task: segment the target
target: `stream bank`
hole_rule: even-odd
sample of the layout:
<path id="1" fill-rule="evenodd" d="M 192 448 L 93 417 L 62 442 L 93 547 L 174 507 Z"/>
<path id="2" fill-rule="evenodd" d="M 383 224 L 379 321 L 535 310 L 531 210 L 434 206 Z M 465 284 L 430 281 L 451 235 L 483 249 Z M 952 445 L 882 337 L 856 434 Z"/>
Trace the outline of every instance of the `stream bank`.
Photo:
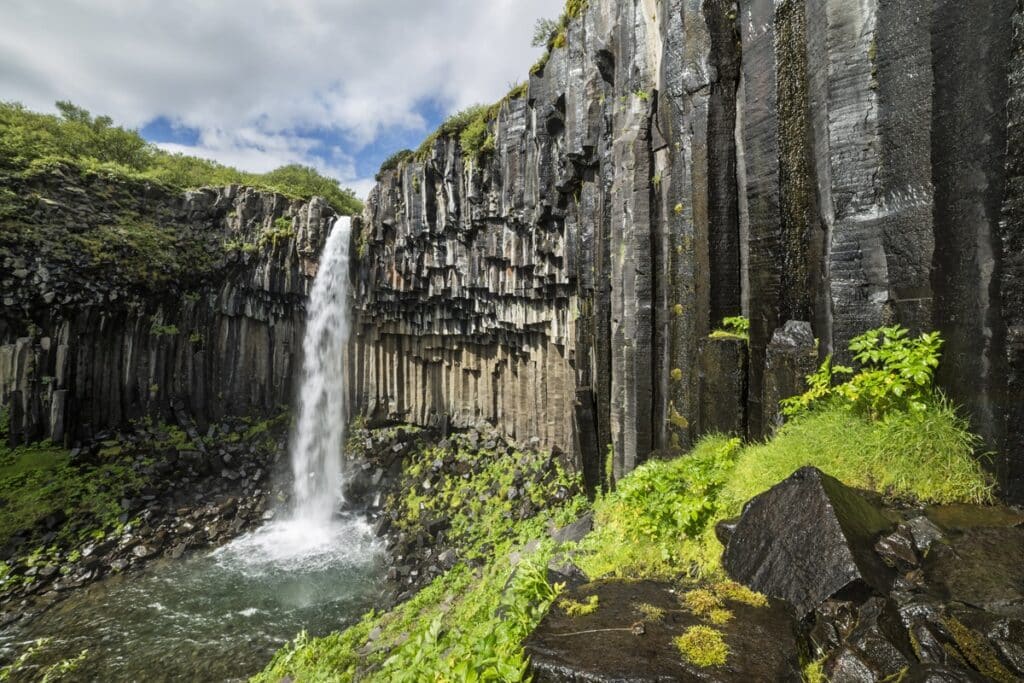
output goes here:
<path id="1" fill-rule="evenodd" d="M 34 523 L 14 531 L 1 548 L 4 571 L 0 604 L 0 622 L 4 625 L 36 615 L 74 591 L 106 577 L 130 573 L 162 558 L 176 560 L 187 554 L 219 546 L 273 517 L 276 503 L 287 499 L 285 450 L 288 425 L 288 414 L 262 422 L 230 417 L 210 427 L 202 436 L 188 420 L 186 430 L 176 426 L 138 424 L 132 432 L 101 433 L 98 440 L 80 443 L 52 470 L 38 472 L 39 481 L 13 477 L 7 490 L 9 512 L 24 507 L 26 516 L 35 509 L 31 500 L 22 501 L 17 487 L 29 484 L 43 486 L 78 477 L 87 483 L 77 498 L 64 499 Z M 109 470 L 114 468 L 126 474 L 124 487 L 105 486 Z M 34 451 L 19 456 L 26 459 L 39 457 Z M 55 496 L 65 489 L 54 489 Z"/>

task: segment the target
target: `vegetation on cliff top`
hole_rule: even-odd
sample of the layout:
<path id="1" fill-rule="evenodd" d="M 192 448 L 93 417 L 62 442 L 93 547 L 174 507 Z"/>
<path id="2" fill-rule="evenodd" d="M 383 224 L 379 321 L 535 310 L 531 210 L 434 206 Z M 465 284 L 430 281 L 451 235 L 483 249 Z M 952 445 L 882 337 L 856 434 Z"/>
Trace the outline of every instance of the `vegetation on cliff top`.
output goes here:
<path id="1" fill-rule="evenodd" d="M 110 117 L 92 115 L 87 111 L 68 102 L 58 102 L 59 116 L 31 112 L 18 103 L 0 103 L 0 171 L 25 172 L 57 163 L 71 164 L 90 171 L 110 173 L 124 177 L 152 181 L 178 190 L 234 184 L 247 185 L 303 199 L 322 195 L 340 214 L 353 215 L 361 211 L 362 205 L 351 190 L 341 187 L 337 180 L 322 175 L 313 168 L 295 164 L 287 165 L 263 174 L 248 173 L 204 159 L 166 152 L 145 141 L 138 132 L 116 126 Z"/>

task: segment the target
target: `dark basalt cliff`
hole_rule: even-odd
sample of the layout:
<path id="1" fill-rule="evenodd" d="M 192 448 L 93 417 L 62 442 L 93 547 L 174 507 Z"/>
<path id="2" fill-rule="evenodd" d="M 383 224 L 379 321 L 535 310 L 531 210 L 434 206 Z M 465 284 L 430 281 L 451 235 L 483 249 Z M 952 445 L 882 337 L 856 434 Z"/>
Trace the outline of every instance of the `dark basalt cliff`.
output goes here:
<path id="1" fill-rule="evenodd" d="M 149 416 L 161 420 L 194 420 L 202 427 L 227 415 L 269 416 L 292 400 L 292 379 L 300 359 L 305 300 L 317 267 L 317 259 L 336 213 L 321 199 L 302 201 L 238 186 L 174 193 L 155 185 L 58 166 L 38 173 L 3 178 L 6 202 L 0 207 L 0 280 L 4 304 L 0 316 L 0 407 L 7 411 L 11 444 L 46 438 L 72 441 Z"/>
<path id="2" fill-rule="evenodd" d="M 869 328 L 898 322 L 914 330 L 940 329 L 947 340 L 941 378 L 943 389 L 970 413 L 975 427 L 999 453 L 999 475 L 1019 495 L 1024 489 L 1024 147 L 1021 140 L 1024 8 L 1014 0 L 863 2 L 840 0 L 590 0 L 529 82 L 528 95 L 504 103 L 491 125 L 495 149 L 474 157 L 453 137 L 440 136 L 427 153 L 383 174 L 368 203 L 359 248 L 354 398 L 371 415 L 427 424 L 470 425 L 486 419 L 517 438 L 538 437 L 581 465 L 591 485 L 603 479 L 608 443 L 617 477 L 656 452 L 678 452 L 706 431 L 737 427 L 756 439 L 778 421 L 774 405 L 828 352 L 845 358 L 848 339 Z M 751 318 L 750 343 L 707 338 L 723 317 L 742 314 Z"/>

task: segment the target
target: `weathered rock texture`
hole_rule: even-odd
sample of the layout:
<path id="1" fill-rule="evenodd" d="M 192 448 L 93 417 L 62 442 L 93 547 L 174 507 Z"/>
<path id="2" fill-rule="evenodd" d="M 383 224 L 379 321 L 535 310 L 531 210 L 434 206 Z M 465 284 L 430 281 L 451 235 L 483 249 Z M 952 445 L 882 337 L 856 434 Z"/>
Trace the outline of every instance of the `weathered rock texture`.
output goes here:
<path id="1" fill-rule="evenodd" d="M 747 435 L 760 437 L 773 427 L 775 388 L 797 383 L 769 375 L 769 342 L 788 321 L 806 321 L 819 344 L 816 353 L 844 356 L 851 336 L 886 323 L 941 330 L 948 342 L 941 378 L 944 389 L 969 411 L 976 427 L 1000 453 L 1003 483 L 1024 491 L 1024 336 L 1021 169 L 1022 6 L 1012 0 L 982 0 L 981 4 L 936 0 L 741 0 L 590 0 L 548 62 L 530 78 L 528 96 L 504 103 L 492 126 L 496 150 L 472 159 L 453 138 L 440 137 L 426 156 L 383 174 L 369 201 L 359 271 L 355 396 L 370 413 L 422 423 L 491 421 L 515 437 L 535 436 L 572 454 L 591 480 L 599 479 L 609 443 L 617 476 L 655 453 L 684 448 L 711 425 L 702 424 L 702 403 L 735 400 L 714 392 L 737 381 L 701 378 L 700 342 L 726 315 L 749 314 L 751 329 L 743 414 Z"/>
<path id="2" fill-rule="evenodd" d="M 236 186 L 175 194 L 149 184 L 88 174 L 67 167 L 28 177 L 3 178 L 3 186 L 21 199 L 4 207 L 0 221 L 0 278 L 4 301 L 0 313 L 0 407 L 8 414 L 11 443 L 47 438 L 74 440 L 148 416 L 166 420 L 183 411 L 204 426 L 226 415 L 268 416 L 292 399 L 291 378 L 300 361 L 305 299 L 316 270 L 318 256 L 336 214 L 323 200 L 300 201 Z"/>

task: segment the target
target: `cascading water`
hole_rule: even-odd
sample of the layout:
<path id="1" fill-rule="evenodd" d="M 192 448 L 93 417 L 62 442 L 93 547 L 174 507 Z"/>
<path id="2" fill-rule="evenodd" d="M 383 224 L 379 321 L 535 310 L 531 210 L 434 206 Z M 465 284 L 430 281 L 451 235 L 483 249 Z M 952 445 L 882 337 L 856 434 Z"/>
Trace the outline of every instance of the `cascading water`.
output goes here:
<path id="1" fill-rule="evenodd" d="M 335 223 L 326 243 L 322 260 L 310 295 L 305 335 L 303 345 L 304 359 L 298 409 L 298 417 L 290 448 L 294 480 L 294 499 L 293 519 L 313 525 L 327 525 L 332 520 L 341 497 L 342 453 L 346 420 L 344 351 L 348 340 L 347 299 L 348 279 L 348 253 L 351 219 L 341 216 Z"/>
<path id="2" fill-rule="evenodd" d="M 259 669 L 279 646 L 302 629 L 316 636 L 342 627 L 363 612 L 376 597 L 379 548 L 365 520 L 336 515 L 341 496 L 346 387 L 343 361 L 347 332 L 346 309 L 350 220 L 340 217 L 329 235 L 309 302 L 297 420 L 290 447 L 295 483 L 292 511 L 213 552 L 159 566 L 130 577 L 116 577 L 77 594 L 23 627 L 0 631 L 0 656 L 21 651 L 37 638 L 55 637 L 46 656 L 53 660 L 75 656 L 86 647 L 93 653 L 77 673 L 85 680 L 240 680 Z"/>

